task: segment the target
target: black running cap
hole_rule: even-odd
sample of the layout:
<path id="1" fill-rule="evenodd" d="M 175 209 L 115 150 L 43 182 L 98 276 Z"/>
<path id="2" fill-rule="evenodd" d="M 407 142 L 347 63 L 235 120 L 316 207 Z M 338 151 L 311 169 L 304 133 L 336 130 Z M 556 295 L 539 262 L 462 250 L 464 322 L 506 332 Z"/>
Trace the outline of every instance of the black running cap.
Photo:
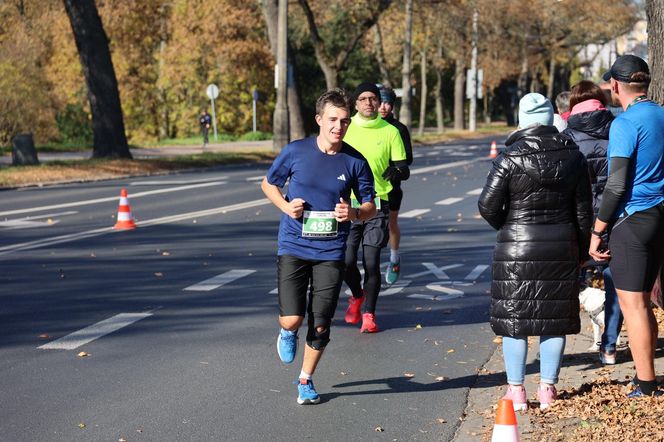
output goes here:
<path id="1" fill-rule="evenodd" d="M 624 55 L 617 58 L 609 71 L 605 73 L 602 77 L 604 81 L 608 81 L 612 78 L 620 82 L 627 83 L 631 82 L 632 74 L 639 72 L 649 74 L 649 68 L 647 63 L 640 57 L 633 55 Z"/>

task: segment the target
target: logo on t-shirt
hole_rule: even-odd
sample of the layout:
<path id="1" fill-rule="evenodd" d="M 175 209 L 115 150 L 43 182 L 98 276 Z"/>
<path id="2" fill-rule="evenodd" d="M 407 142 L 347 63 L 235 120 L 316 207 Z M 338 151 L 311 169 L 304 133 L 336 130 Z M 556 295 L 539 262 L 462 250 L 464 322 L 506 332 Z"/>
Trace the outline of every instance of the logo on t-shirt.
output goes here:
<path id="1" fill-rule="evenodd" d="M 341 174 L 341 175 L 337 177 L 337 179 L 345 182 L 346 180 L 345 174 Z"/>

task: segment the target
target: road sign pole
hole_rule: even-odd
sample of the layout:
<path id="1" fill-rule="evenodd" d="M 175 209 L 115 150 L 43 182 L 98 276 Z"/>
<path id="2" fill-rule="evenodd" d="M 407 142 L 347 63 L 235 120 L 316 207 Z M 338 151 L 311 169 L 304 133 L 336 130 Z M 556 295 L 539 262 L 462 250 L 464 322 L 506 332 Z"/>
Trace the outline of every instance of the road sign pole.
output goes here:
<path id="1" fill-rule="evenodd" d="M 214 140 L 217 141 L 217 132 L 216 117 L 215 104 L 215 100 L 211 99 L 212 116 L 213 128 Z"/>
<path id="2" fill-rule="evenodd" d="M 257 129 L 256 128 L 256 101 L 254 100 L 252 100 L 252 111 L 253 115 L 252 122 L 253 132 L 255 133 Z"/>

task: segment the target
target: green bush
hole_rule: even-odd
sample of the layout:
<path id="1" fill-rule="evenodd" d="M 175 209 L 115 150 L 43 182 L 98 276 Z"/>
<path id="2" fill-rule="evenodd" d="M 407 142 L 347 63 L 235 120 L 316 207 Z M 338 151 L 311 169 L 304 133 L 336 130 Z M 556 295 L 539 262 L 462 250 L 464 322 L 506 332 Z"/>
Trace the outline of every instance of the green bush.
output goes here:
<path id="1" fill-rule="evenodd" d="M 56 123 L 63 143 L 70 143 L 91 144 L 93 140 L 93 134 L 91 122 L 87 113 L 81 105 L 77 104 L 67 104 L 64 110 L 55 115 Z"/>
<path id="2" fill-rule="evenodd" d="M 257 131 L 255 132 L 248 132 L 244 134 L 237 139 L 240 141 L 258 141 L 267 140 L 272 138 L 272 134 L 268 132 Z"/>

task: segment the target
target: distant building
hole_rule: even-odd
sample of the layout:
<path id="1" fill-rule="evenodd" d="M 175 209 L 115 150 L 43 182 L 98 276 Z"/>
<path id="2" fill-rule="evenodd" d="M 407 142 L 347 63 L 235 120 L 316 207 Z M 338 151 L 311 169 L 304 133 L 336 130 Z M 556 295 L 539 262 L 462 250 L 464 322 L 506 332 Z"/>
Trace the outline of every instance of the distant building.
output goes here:
<path id="1" fill-rule="evenodd" d="M 580 51 L 579 56 L 580 68 L 583 78 L 599 82 L 602 74 L 608 70 L 618 56 L 626 54 L 634 54 L 648 61 L 647 30 L 647 21 L 644 19 L 638 21 L 630 32 L 614 39 L 603 45 L 592 44 L 585 47 Z"/>

